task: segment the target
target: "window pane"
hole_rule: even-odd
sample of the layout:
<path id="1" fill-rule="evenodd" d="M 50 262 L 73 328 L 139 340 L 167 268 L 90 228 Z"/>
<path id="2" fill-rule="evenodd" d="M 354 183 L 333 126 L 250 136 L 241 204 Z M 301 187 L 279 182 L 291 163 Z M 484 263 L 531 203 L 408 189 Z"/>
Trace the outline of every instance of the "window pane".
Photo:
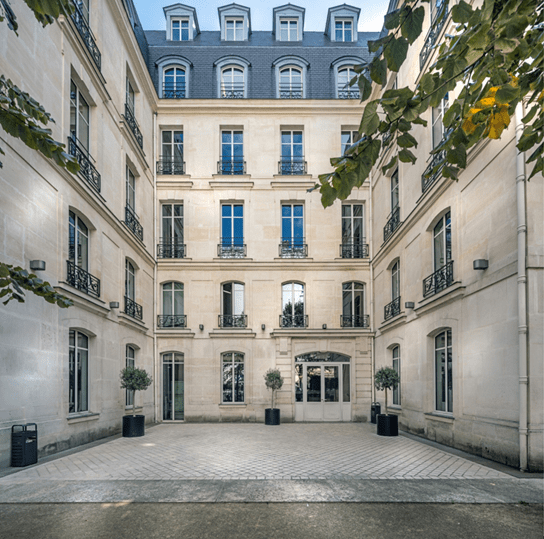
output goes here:
<path id="1" fill-rule="evenodd" d="M 82 350 L 78 350 L 78 398 L 78 404 L 77 411 L 88 411 L 88 354 L 87 350 L 80 349 Z"/>
<path id="2" fill-rule="evenodd" d="M 307 402 L 321 402 L 321 367 L 307 367 L 307 384 L 306 388 L 307 392 Z"/>
<path id="3" fill-rule="evenodd" d="M 343 370 L 342 387 L 342 401 L 345 403 L 350 402 L 350 364 L 345 364 L 341 366 Z"/>
<path id="4" fill-rule="evenodd" d="M 233 391 L 232 393 L 233 385 L 233 365 L 231 361 L 229 361 L 230 357 L 225 354 L 223 361 L 223 402 L 233 402 Z"/>
<path id="5" fill-rule="evenodd" d="M 167 283 L 163 285 L 163 314 L 168 316 L 173 314 L 172 309 L 172 294 L 171 283 Z"/>
<path id="6" fill-rule="evenodd" d="M 300 362 L 299 364 L 295 364 L 295 398 L 296 402 L 303 402 L 303 366 Z"/>
<path id="7" fill-rule="evenodd" d="M 236 362 L 234 365 L 234 402 L 240 403 L 244 403 L 244 366 L 243 362 Z"/>

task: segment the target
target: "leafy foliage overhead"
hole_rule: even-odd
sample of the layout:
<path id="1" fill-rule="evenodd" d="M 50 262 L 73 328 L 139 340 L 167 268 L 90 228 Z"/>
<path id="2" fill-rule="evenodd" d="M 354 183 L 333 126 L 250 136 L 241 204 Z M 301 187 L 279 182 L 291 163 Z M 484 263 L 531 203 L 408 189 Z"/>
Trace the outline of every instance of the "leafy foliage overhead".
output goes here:
<path id="1" fill-rule="evenodd" d="M 523 132 L 517 146 L 520 152 L 531 152 L 526 161 L 533 164 L 529 179 L 543 170 L 544 94 L 544 5 L 541 0 L 484 0 L 479 8 L 461 0 L 449 10 L 447 0 L 440 4 L 431 31 L 447 27 L 451 17 L 453 25 L 452 35 L 445 34 L 438 49 L 438 56 L 422 75 L 415 89 L 408 87 L 380 91 L 387 83 L 390 72 L 398 72 L 406 59 L 409 48 L 422 33 L 425 9 L 421 4 L 429 0 L 404 0 L 398 9 L 388 14 L 384 21 L 389 34 L 369 44 L 369 49 L 376 54 L 368 66 L 358 66 L 351 85 L 358 84 L 364 108 L 359 131 L 361 138 L 348 149 L 344 157 L 330 159 L 335 172 L 320 175 L 318 186 L 324 207 L 331 206 L 336 199 L 346 199 L 354 187 L 360 187 L 369 176 L 384 147 L 396 143 L 399 151 L 382 169 L 383 173 L 399 162 L 414 163 L 417 159 L 412 150 L 419 144 L 410 132 L 414 125 L 428 125 L 423 116 L 430 107 L 438 107 L 449 91 L 456 98 L 451 99 L 443 120 L 447 135 L 432 153 L 441 155 L 430 175 L 441 171 L 444 177 L 455 179 L 466 166 L 468 150 L 483 139 L 498 139 L 509 124 L 519 103 L 524 102 Z M 381 93 L 380 97 L 370 100 L 371 96 Z"/>

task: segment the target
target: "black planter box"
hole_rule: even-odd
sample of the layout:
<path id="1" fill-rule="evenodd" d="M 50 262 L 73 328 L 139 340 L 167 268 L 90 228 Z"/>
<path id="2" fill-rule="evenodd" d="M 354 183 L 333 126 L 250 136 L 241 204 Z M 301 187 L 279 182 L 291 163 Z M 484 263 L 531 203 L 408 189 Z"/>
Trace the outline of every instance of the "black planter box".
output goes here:
<path id="1" fill-rule="evenodd" d="M 381 412 L 381 404 L 378 402 L 373 402 L 371 405 L 371 423 L 377 424 L 376 423 L 376 418 Z"/>
<path id="2" fill-rule="evenodd" d="M 123 424 L 122 437 L 139 437 L 144 436 L 145 432 L 145 415 L 137 415 L 135 416 L 129 415 L 123 417 Z"/>
<path id="3" fill-rule="evenodd" d="M 280 409 L 276 409 L 268 408 L 270 409 L 265 409 L 265 425 L 280 425 Z"/>
<path id="4" fill-rule="evenodd" d="M 398 436 L 398 415 L 392 415 L 378 414 L 377 417 L 377 434 L 381 436 Z"/>

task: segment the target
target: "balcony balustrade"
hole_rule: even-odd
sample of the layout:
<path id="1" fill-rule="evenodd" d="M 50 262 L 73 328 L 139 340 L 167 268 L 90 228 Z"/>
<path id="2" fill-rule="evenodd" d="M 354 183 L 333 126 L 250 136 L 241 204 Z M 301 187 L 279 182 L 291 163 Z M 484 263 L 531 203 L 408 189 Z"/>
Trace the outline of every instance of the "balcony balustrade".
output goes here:
<path id="1" fill-rule="evenodd" d="M 279 95 L 280 99 L 303 99 L 303 85 L 295 83 L 279 84 Z"/>
<path id="2" fill-rule="evenodd" d="M 453 275 L 453 261 L 450 261 L 432 274 L 423 281 L 423 297 L 425 298 L 434 295 L 452 285 L 454 280 Z"/>
<path id="3" fill-rule="evenodd" d="M 370 322 L 369 315 L 340 315 L 340 328 L 370 328 Z"/>
<path id="4" fill-rule="evenodd" d="M 241 175 L 246 174 L 246 163 L 243 158 L 239 159 L 233 158 L 235 159 L 220 159 L 218 162 L 218 174 L 223 175 Z"/>
<path id="5" fill-rule="evenodd" d="M 343 84 L 337 85 L 337 91 L 338 99 L 360 99 L 360 93 L 358 88 L 356 85 L 348 87 Z"/>
<path id="6" fill-rule="evenodd" d="M 221 238 L 221 243 L 217 247 L 217 253 L 219 258 L 245 258 L 247 255 L 247 245 L 242 243 L 244 239 L 240 238 L 229 238 Z"/>
<path id="7" fill-rule="evenodd" d="M 185 83 L 180 83 L 164 82 L 162 89 L 162 99 L 182 99 L 186 98 L 186 88 Z"/>
<path id="8" fill-rule="evenodd" d="M 218 315 L 218 326 L 221 328 L 247 328 L 247 315 L 242 314 L 240 315 Z"/>
<path id="9" fill-rule="evenodd" d="M 181 175 L 185 174 L 185 162 L 183 161 L 183 157 L 168 157 L 160 156 L 156 164 L 156 171 L 158 175 Z"/>
<path id="10" fill-rule="evenodd" d="M 442 170 L 444 166 L 445 151 L 441 151 L 433 155 L 431 160 L 422 175 L 422 193 L 425 193 L 441 176 Z M 441 162 L 443 163 L 433 173 L 433 169 Z"/>
<path id="11" fill-rule="evenodd" d="M 89 26 L 88 21 L 80 7 L 79 2 L 72 2 L 75 7 L 75 11 L 70 15 L 73 22 L 91 55 L 98 69 L 101 70 L 101 54 L 96 44 L 96 40 Z"/>
<path id="12" fill-rule="evenodd" d="M 160 238 L 160 242 L 157 246 L 157 258 L 162 259 L 178 259 L 186 257 L 186 246 L 183 242 L 183 240 L 180 240 L 168 238 Z"/>
<path id="13" fill-rule="evenodd" d="M 422 49 L 420 53 L 420 70 L 423 70 L 424 66 L 434 47 L 437 42 L 438 38 L 447 18 L 447 5 L 443 3 L 436 8 L 432 18 L 431 27 L 426 38 Z"/>
<path id="14" fill-rule="evenodd" d="M 364 243 L 354 242 L 347 242 L 340 244 L 340 257 L 347 259 L 361 259 L 369 257 L 369 248 L 368 244 Z"/>
<path id="15" fill-rule="evenodd" d="M 99 193 L 101 189 L 101 176 L 92 163 L 92 159 L 88 151 L 75 136 L 73 133 L 68 139 L 68 153 L 75 157 L 80 167 L 79 173 L 87 182 L 94 189 Z"/>
<path id="16" fill-rule="evenodd" d="M 221 98 L 232 99 L 243 99 L 245 96 L 245 83 L 223 83 L 221 86 Z"/>
<path id="17" fill-rule="evenodd" d="M 158 315 L 157 320 L 157 328 L 187 328 L 187 315 Z"/>
<path id="18" fill-rule="evenodd" d="M 300 238 L 283 238 L 282 242 L 279 246 L 279 256 L 282 258 L 306 258 L 308 255 L 308 245 L 304 242 L 305 238 Z"/>
<path id="19" fill-rule="evenodd" d="M 125 302 L 124 309 L 125 314 L 134 318 L 141 321 L 143 318 L 143 310 L 142 306 L 137 303 L 130 298 L 126 296 L 124 298 Z"/>
<path id="20" fill-rule="evenodd" d="M 279 323 L 281 328 L 308 328 L 308 315 L 300 315 L 294 314 L 296 315 L 279 315 Z"/>
<path id="21" fill-rule="evenodd" d="M 289 158 L 282 158 L 279 162 L 278 170 L 280 175 L 302 175 L 307 174 L 307 163 L 304 159 L 304 157 L 295 157 Z"/>
<path id="22" fill-rule="evenodd" d="M 100 296 L 100 280 L 72 262 L 67 259 L 67 283 L 77 289 L 89 295 L 99 298 Z"/>
<path id="23" fill-rule="evenodd" d="M 135 137 L 137 142 L 139 146 L 143 149 L 143 136 L 139 128 L 135 118 L 134 113 L 131 107 L 128 103 L 125 103 L 125 112 L 124 117 L 130 129 Z"/>
<path id="24" fill-rule="evenodd" d="M 400 208 L 398 205 L 391 213 L 388 217 L 388 219 L 383 231 L 384 237 L 384 242 L 386 242 L 400 225 Z"/>
<path id="25" fill-rule="evenodd" d="M 400 314 L 401 310 L 400 308 L 401 304 L 401 297 L 399 296 L 392 301 L 384 307 L 384 320 L 386 321 Z"/>
<path id="26" fill-rule="evenodd" d="M 137 215 L 131 207 L 127 205 L 125 213 L 125 223 L 137 238 L 143 241 L 143 228 L 138 219 Z"/>

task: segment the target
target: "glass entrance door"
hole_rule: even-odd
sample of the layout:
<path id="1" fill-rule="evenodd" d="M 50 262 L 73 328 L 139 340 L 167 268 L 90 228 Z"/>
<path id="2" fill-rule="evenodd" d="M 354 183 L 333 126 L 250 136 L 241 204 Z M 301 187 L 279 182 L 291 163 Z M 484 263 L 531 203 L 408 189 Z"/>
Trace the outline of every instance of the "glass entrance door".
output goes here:
<path id="1" fill-rule="evenodd" d="M 178 421 L 184 419 L 184 356 L 180 353 L 165 353 L 163 356 L 163 420 L 170 421 Z"/>

